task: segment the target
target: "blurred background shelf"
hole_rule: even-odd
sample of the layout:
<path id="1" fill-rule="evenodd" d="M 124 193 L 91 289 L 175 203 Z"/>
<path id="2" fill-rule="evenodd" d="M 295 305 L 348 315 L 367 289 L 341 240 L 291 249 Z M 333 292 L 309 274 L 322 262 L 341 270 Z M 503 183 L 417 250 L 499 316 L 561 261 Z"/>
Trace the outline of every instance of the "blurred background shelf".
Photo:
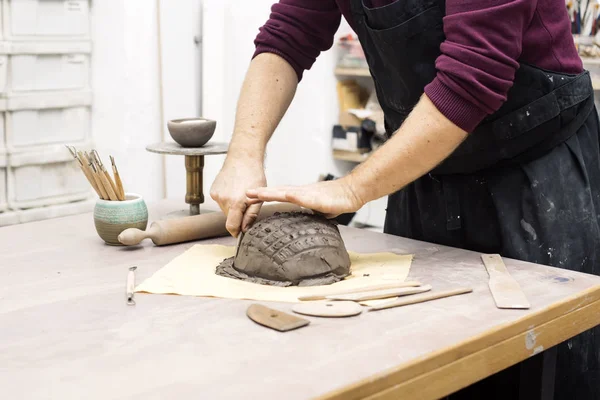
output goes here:
<path id="1" fill-rule="evenodd" d="M 367 77 L 372 77 L 368 68 L 352 68 L 336 67 L 334 73 L 338 76 L 344 76 Z"/>
<path id="2" fill-rule="evenodd" d="M 348 151 L 340 150 L 333 150 L 333 155 L 334 159 L 353 162 L 360 163 L 364 161 L 368 158 L 371 153 L 360 153 Z"/>

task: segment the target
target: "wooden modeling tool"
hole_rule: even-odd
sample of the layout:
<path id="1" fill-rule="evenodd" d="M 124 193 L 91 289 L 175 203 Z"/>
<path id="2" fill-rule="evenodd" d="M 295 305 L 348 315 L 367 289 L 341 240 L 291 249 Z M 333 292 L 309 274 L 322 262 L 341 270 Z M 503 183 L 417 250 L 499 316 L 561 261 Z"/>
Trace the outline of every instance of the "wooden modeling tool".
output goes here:
<path id="1" fill-rule="evenodd" d="M 122 232 L 118 237 L 119 242 L 124 245 L 130 246 L 139 244 L 145 239 L 151 239 L 155 245 L 159 246 L 203 239 L 207 238 L 225 236 L 229 234 L 225 226 L 226 221 L 226 217 L 221 211 L 167 220 L 154 221 L 149 228 L 145 231 L 133 228 L 128 229 Z M 303 209 L 296 205 L 288 203 L 276 203 L 272 204 L 266 204 L 262 206 L 257 220 L 261 220 L 270 216 L 277 212 L 281 212 L 302 211 Z"/>
<path id="2" fill-rule="evenodd" d="M 365 291 L 357 293 L 341 295 L 335 295 L 325 296 L 329 300 L 336 300 L 360 302 L 361 301 L 375 300 L 408 295 L 421 293 L 429 291 L 433 288 L 429 284 L 424 286 L 416 287 L 408 287 L 402 288 L 381 290 Z"/>
<path id="3" fill-rule="evenodd" d="M 292 307 L 292 311 L 299 314 L 309 315 L 310 316 L 335 318 L 355 316 L 361 314 L 363 309 L 361 305 L 353 301 L 335 301 L 331 302 L 321 301 L 316 301 L 314 302 L 300 303 L 296 304 Z"/>
<path id="4" fill-rule="evenodd" d="M 255 322 L 263 326 L 282 332 L 293 330 L 309 325 L 310 321 L 286 313 L 257 304 L 253 304 L 248 307 L 246 314 L 249 318 Z"/>
<path id="5" fill-rule="evenodd" d="M 483 254 L 481 258 L 490 276 L 489 287 L 496 304 L 498 308 L 505 309 L 530 309 L 530 304 L 518 283 L 509 273 L 500 255 L 496 254 Z"/>
<path id="6" fill-rule="evenodd" d="M 108 201 L 109 197 L 101 180 L 95 164 L 90 160 L 88 165 L 90 169 L 92 172 L 93 177 L 96 183 L 101 194 L 100 198 Z"/>
<path id="7" fill-rule="evenodd" d="M 66 145 L 65 146 L 69 151 L 77 162 L 80 168 L 84 174 L 86 178 L 96 193 L 100 196 L 100 192 L 92 175 L 92 173 L 89 169 L 87 164 L 82 160 L 74 147 L 70 147 Z"/>
<path id="8" fill-rule="evenodd" d="M 393 300 L 377 306 L 373 306 L 368 309 L 370 311 L 376 311 L 391 308 L 403 306 L 413 304 L 425 302 L 442 298 L 464 294 L 472 292 L 472 288 L 462 288 L 450 290 L 437 292 L 424 294 L 418 296 L 414 296 L 398 300 Z"/>
<path id="9" fill-rule="evenodd" d="M 115 190 L 115 186 L 110 176 L 104 166 L 96 150 L 92 150 L 91 154 L 97 170 L 98 170 L 98 174 L 103 185 L 107 193 L 110 200 L 114 201 L 118 200 Z"/>
<path id="10" fill-rule="evenodd" d="M 421 283 L 417 281 L 405 281 L 407 282 L 394 283 L 377 285 L 369 286 L 363 288 L 344 290 L 336 292 L 313 295 L 302 296 L 298 297 L 298 300 L 303 301 L 308 301 L 323 300 L 327 298 L 327 296 L 332 296 L 345 295 L 357 293 L 374 291 L 381 290 L 394 289 L 410 287 L 414 287 L 421 286 Z"/>
<path id="11" fill-rule="evenodd" d="M 124 189 L 118 170 L 113 156 L 111 154 L 110 158 L 113 171 L 113 173 L 117 190 L 117 195 L 120 201 L 121 200 L 125 200 L 125 194 Z"/>
<path id="12" fill-rule="evenodd" d="M 97 150 L 92 150 L 90 153 L 79 151 L 73 146 L 65 145 L 79 164 L 80 168 L 88 181 L 101 200 L 121 201 L 125 200 L 125 195 L 122 182 L 118 172 L 114 158 L 110 156 L 112 166 L 115 177 L 114 181 L 102 162 Z"/>
<path id="13" fill-rule="evenodd" d="M 244 234 L 241 230 L 238 235 L 238 238 L 236 246 L 235 254 L 235 258 L 237 258 L 239 252 L 240 246 L 244 236 Z"/>

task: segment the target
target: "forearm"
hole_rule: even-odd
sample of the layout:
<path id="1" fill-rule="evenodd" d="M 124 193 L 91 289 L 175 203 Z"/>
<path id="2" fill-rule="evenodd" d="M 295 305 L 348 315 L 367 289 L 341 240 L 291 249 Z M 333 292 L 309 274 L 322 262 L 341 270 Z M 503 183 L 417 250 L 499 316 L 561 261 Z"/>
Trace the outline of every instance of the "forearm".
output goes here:
<path id="1" fill-rule="evenodd" d="M 355 195 L 365 203 L 393 193 L 432 170 L 453 152 L 466 137 L 467 133 L 446 118 L 424 94 L 421 99 L 397 132 L 382 146 L 378 149 L 363 163 L 356 168 L 346 177 Z"/>
<path id="2" fill-rule="evenodd" d="M 233 160 L 248 157 L 263 160 L 267 143 L 293 99 L 298 83 L 297 75 L 293 68 L 282 58 L 274 54 L 268 53 L 263 53 L 254 58 L 251 62 L 241 90 L 238 102 L 233 136 L 229 148 L 227 160 Z"/>

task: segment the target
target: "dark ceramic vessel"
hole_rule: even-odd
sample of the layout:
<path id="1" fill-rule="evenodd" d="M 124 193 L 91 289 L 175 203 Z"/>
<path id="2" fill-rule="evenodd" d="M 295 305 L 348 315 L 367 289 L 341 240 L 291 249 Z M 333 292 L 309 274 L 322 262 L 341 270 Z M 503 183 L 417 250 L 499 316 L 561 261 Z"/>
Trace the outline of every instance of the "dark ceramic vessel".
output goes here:
<path id="1" fill-rule="evenodd" d="M 173 140 L 183 147 L 203 147 L 212 137 L 216 128 L 216 121 L 203 118 L 188 118 L 186 119 L 178 119 L 168 121 L 168 129 Z"/>

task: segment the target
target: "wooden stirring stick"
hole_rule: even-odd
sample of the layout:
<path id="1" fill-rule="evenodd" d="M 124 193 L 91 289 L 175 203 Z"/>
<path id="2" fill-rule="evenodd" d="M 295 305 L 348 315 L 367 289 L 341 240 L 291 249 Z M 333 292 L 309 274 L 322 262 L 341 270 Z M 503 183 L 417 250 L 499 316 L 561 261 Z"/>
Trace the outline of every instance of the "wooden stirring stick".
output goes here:
<path id="1" fill-rule="evenodd" d="M 119 200 L 125 200 L 125 194 L 123 185 L 113 156 L 111 154 L 110 158 L 111 162 L 116 185 L 119 198 Z"/>

